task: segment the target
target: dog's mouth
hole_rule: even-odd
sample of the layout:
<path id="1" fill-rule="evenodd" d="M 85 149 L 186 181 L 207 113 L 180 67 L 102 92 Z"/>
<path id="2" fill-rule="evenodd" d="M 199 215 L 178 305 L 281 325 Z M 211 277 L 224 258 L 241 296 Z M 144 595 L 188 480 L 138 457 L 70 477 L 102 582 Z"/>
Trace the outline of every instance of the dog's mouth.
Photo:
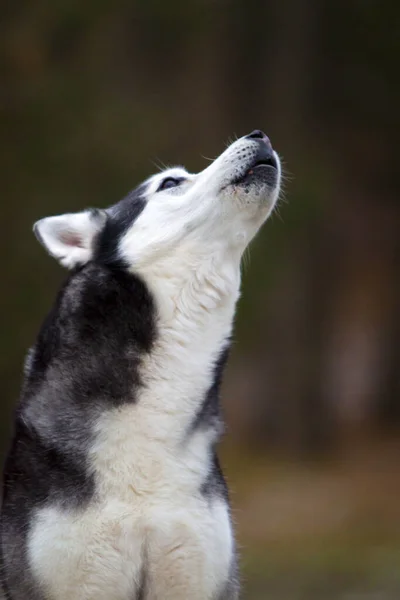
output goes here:
<path id="1" fill-rule="evenodd" d="M 260 152 L 243 174 L 233 180 L 232 185 L 238 185 L 245 184 L 246 186 L 255 183 L 265 184 L 272 187 L 276 184 L 278 176 L 278 163 L 274 154 L 270 152 Z"/>
<path id="2" fill-rule="evenodd" d="M 257 169 L 270 168 L 277 170 L 277 163 L 276 159 L 274 155 L 271 155 L 271 156 L 257 160 L 256 161 L 247 171 L 244 175 L 252 175 Z"/>

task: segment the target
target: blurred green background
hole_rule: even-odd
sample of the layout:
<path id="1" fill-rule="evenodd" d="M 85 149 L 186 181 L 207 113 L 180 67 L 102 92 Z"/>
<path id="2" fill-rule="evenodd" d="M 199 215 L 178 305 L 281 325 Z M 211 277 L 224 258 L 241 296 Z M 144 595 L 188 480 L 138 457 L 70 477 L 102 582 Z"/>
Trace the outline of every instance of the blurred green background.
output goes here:
<path id="1" fill-rule="evenodd" d="M 245 270 L 233 352 L 224 387 L 224 405 L 228 425 L 222 453 L 230 485 L 247 599 L 314 600 L 388 600 L 400 598 L 400 205 L 399 201 L 400 3 L 396 0 L 189 0 L 85 0 L 2 0 L 0 25 L 1 197 L 2 250 L 0 363 L 2 387 L 0 435 L 2 455 L 8 444 L 13 407 L 18 397 L 23 359 L 64 275 L 31 235 L 32 222 L 46 215 L 112 204 L 163 162 L 200 170 L 223 149 L 229 138 L 262 127 L 284 159 L 287 189 L 279 207 L 253 245 Z"/>

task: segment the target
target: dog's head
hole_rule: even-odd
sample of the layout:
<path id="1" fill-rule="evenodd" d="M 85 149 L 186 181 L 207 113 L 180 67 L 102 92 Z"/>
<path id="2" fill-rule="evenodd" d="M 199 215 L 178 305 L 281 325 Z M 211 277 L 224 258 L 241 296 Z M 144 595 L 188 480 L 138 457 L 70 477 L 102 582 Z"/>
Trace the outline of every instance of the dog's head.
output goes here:
<path id="1" fill-rule="evenodd" d="M 80 266 L 90 261 L 98 261 L 111 267 L 127 269 L 146 278 L 146 271 L 158 265 L 164 272 L 168 261 L 176 265 L 180 262 L 190 263 L 192 269 L 200 268 L 203 262 L 219 256 L 224 263 L 230 262 L 238 266 L 244 250 L 273 209 L 279 194 L 281 174 L 280 161 L 264 132 L 258 130 L 235 141 L 203 171 L 193 175 L 180 167 L 168 169 L 149 178 L 118 203 L 107 210 L 89 210 L 78 213 L 44 218 L 36 223 L 34 229 L 38 238 L 52 255 L 68 268 Z"/>

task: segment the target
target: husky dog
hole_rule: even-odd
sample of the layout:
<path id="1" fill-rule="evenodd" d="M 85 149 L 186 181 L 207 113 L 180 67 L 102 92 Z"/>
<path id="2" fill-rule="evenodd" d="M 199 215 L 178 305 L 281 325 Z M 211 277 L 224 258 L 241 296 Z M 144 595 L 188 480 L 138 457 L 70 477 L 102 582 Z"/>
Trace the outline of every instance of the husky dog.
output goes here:
<path id="1" fill-rule="evenodd" d="M 2 583 L 8 600 L 235 600 L 238 596 L 235 550 L 226 485 L 216 456 L 216 445 L 222 432 L 219 393 L 240 285 L 240 265 L 243 252 L 274 207 L 279 193 L 281 174 L 280 161 L 264 132 L 257 130 L 233 143 L 201 173 L 191 174 L 179 166 L 154 175 L 111 208 L 45 218 L 34 224 L 35 234 L 51 255 L 71 271 L 28 356 L 21 398 L 16 412 L 14 441 L 5 466 L 1 524 Z"/>

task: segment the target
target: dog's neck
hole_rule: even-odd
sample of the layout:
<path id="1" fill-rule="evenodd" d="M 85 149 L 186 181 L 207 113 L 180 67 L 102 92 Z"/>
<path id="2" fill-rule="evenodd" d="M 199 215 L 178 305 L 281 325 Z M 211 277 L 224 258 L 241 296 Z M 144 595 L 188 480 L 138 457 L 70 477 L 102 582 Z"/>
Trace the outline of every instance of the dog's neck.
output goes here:
<path id="1" fill-rule="evenodd" d="M 172 265 L 170 259 L 160 260 L 146 272 L 146 282 L 155 300 L 157 315 L 157 335 L 155 344 L 148 357 L 144 359 L 141 370 L 146 386 L 139 402 L 158 415 L 163 412 L 177 416 L 182 427 L 189 425 L 213 382 L 213 369 L 231 334 L 236 303 L 239 296 L 240 278 L 240 262 L 220 254 L 211 253 L 199 259 L 188 254 Z M 171 420 L 171 430 L 175 426 Z"/>

